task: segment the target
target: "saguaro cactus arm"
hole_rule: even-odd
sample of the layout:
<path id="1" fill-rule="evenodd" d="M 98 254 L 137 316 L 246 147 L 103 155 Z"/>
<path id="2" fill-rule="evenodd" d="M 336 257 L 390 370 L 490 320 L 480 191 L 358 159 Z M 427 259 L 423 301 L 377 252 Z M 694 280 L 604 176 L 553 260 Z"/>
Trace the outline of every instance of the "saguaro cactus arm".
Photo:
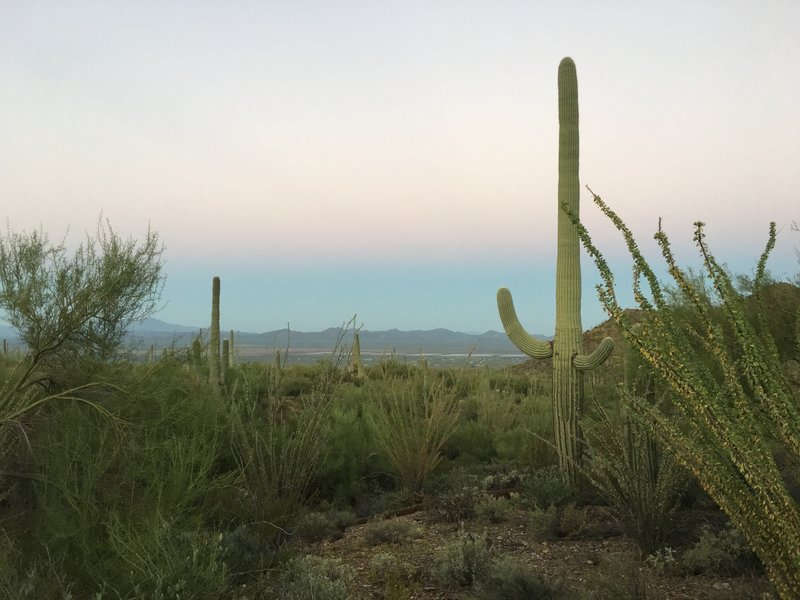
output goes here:
<path id="1" fill-rule="evenodd" d="M 511 293 L 507 288 L 500 288 L 497 293 L 497 302 L 500 317 L 507 335 L 514 345 L 527 355 L 534 358 L 543 359 L 552 357 L 553 351 L 552 342 L 539 340 L 528 334 L 520 323 L 516 314 Z"/>
<path id="2" fill-rule="evenodd" d="M 614 344 L 613 339 L 609 337 L 605 337 L 594 351 L 590 354 L 575 354 L 572 359 L 572 363 L 576 370 L 581 371 L 591 370 L 601 365 L 608 357 L 612 352 Z"/>

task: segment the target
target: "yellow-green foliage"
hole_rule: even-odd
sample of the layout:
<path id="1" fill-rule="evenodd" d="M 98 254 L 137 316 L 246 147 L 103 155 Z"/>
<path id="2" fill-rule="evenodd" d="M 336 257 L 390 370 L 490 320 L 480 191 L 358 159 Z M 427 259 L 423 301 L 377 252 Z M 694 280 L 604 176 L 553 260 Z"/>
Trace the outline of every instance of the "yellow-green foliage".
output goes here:
<path id="1" fill-rule="evenodd" d="M 668 238 L 659 226 L 656 236 L 670 274 L 689 304 L 693 319 L 675 318 L 662 287 L 625 223 L 596 195 L 595 202 L 623 235 L 634 262 L 634 298 L 649 317 L 645 332 L 637 332 L 616 300 L 613 274 L 574 214 L 583 243 L 600 270 L 604 284 L 597 287 L 602 303 L 623 330 L 627 340 L 674 393 L 674 407 L 684 420 L 684 426 L 670 413 L 634 395 L 627 396 L 633 414 L 675 453 L 743 534 L 766 568 L 770 578 L 783 599 L 800 597 L 800 506 L 789 494 L 775 457 L 776 445 L 794 462 L 800 461 L 800 407 L 796 389 L 788 381 L 774 343 L 763 327 L 760 334 L 745 316 L 743 297 L 735 290 L 729 275 L 709 251 L 701 221 L 696 223 L 694 237 L 724 322 L 724 328 L 713 316 L 708 296 L 697 289 L 688 273 L 677 265 Z M 765 263 L 775 243 L 775 224 L 770 225 L 768 244 L 760 259 L 753 284 L 753 293 L 757 296 L 766 275 Z M 644 277 L 650 290 L 649 296 L 643 292 L 641 282 Z"/>

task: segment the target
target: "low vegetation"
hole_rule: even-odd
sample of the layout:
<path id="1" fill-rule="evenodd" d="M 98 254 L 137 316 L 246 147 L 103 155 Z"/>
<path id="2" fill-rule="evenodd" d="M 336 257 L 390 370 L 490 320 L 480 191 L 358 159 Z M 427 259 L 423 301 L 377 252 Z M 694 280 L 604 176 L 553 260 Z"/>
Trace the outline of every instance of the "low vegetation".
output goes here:
<path id="1" fill-rule="evenodd" d="M 120 241 L 107 227 L 72 259 L 41 235 L 4 237 L 0 245 L 0 308 L 21 334 L 28 352 L 0 356 L 0 533 L 0 594 L 8 598 L 183 598 L 442 598 L 581 598 L 798 597 L 798 503 L 797 316 L 800 288 L 769 281 L 762 258 L 755 277 L 739 289 L 711 257 L 699 226 L 697 238 L 713 288 L 707 289 L 671 262 L 667 240 L 660 237 L 677 288 L 664 292 L 620 224 L 655 301 L 639 293 L 639 325 L 614 302 L 612 281 L 599 253 L 592 250 L 607 280 L 601 296 L 614 318 L 592 335 L 626 340 L 634 358 L 609 361 L 602 376 L 586 374 L 585 445 L 577 483 L 563 477 L 554 446 L 551 373 L 527 364 L 507 369 L 440 369 L 388 359 L 354 372 L 343 342 L 315 367 L 234 362 L 214 373 L 217 357 L 200 337 L 188 348 L 171 348 L 143 363 L 123 346 L 126 324 L 152 311 L 160 289 L 160 248 L 153 234 L 142 244 Z M 757 300 L 780 293 L 783 321 Z M 97 288 L 103 290 L 103 306 L 94 305 Z"/>

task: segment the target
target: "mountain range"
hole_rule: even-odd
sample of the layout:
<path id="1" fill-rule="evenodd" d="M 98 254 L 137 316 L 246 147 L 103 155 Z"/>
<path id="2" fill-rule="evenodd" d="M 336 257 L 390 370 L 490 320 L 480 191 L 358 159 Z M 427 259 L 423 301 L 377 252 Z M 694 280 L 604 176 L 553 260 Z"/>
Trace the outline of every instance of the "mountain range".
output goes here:
<path id="1" fill-rule="evenodd" d="M 427 354 L 442 353 L 517 354 L 520 353 L 503 332 L 489 330 L 483 333 L 466 333 L 440 329 L 403 331 L 396 329 L 377 331 L 359 330 L 361 350 L 366 353 L 384 353 L 415 354 L 421 351 Z M 283 329 L 259 333 L 234 331 L 235 343 L 238 347 L 248 346 L 269 349 L 282 349 L 289 348 L 295 351 L 324 352 L 332 350 L 338 342 L 348 345 L 352 342 L 352 332 L 342 332 L 341 328 L 333 327 L 317 332 L 306 332 Z M 131 337 L 141 343 L 162 346 L 171 344 L 188 345 L 196 334 L 200 332 L 200 328 L 175 325 L 156 319 L 150 318 L 136 324 L 131 330 Z M 222 338 L 229 337 L 229 331 L 222 330 Z M 204 338 L 208 336 L 208 329 L 203 329 Z M 536 336 L 542 339 L 550 339 L 545 336 Z"/>
<path id="2" fill-rule="evenodd" d="M 416 354 L 421 351 L 426 354 L 442 353 L 447 354 L 519 354 L 519 350 L 509 341 L 505 333 L 491 330 L 483 333 L 466 333 L 440 329 L 403 331 L 396 329 L 379 331 L 359 330 L 362 353 L 381 353 Z M 344 332 L 339 328 L 332 327 L 319 332 L 306 332 L 283 329 L 258 333 L 234 331 L 235 343 L 239 348 L 247 347 L 259 348 L 265 351 L 289 348 L 294 351 L 309 352 L 329 352 L 336 346 L 337 340 L 344 345 L 352 344 L 352 331 Z M 130 342 L 138 346 L 186 346 L 190 344 L 194 336 L 201 332 L 207 341 L 208 329 L 169 323 L 155 318 L 148 318 L 133 324 L 129 333 Z M 18 342 L 16 332 L 5 324 L 0 323 L 0 337 L 8 340 L 13 346 Z M 221 334 L 223 338 L 229 337 L 229 331 L 223 330 Z M 551 339 L 546 336 L 536 335 L 540 339 Z"/>

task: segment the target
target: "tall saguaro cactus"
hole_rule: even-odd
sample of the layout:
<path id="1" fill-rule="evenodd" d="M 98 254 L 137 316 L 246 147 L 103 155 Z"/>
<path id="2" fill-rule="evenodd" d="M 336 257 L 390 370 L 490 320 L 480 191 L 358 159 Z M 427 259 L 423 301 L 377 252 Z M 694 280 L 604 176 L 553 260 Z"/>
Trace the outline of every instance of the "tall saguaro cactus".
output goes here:
<path id="1" fill-rule="evenodd" d="M 519 322 L 509 290 L 502 287 L 497 294 L 498 309 L 507 335 L 520 350 L 534 358 L 544 359 L 553 357 L 553 379 L 554 433 L 560 471 L 565 480 L 575 485 L 577 478 L 577 468 L 581 459 L 581 449 L 579 419 L 583 402 L 583 373 L 602 364 L 613 349 L 612 338 L 605 338 L 593 353 L 585 355 L 582 346 L 580 247 L 577 230 L 566 212 L 579 216 L 579 145 L 577 80 L 575 64 L 568 56 L 560 62 L 558 73 L 559 136 L 558 225 L 556 280 L 556 322 L 553 342 L 538 340 L 528 334 Z"/>
<path id="2" fill-rule="evenodd" d="M 212 309 L 209 348 L 209 383 L 215 391 L 220 390 L 221 383 L 220 376 L 220 277 L 214 276 L 212 284 Z"/>

